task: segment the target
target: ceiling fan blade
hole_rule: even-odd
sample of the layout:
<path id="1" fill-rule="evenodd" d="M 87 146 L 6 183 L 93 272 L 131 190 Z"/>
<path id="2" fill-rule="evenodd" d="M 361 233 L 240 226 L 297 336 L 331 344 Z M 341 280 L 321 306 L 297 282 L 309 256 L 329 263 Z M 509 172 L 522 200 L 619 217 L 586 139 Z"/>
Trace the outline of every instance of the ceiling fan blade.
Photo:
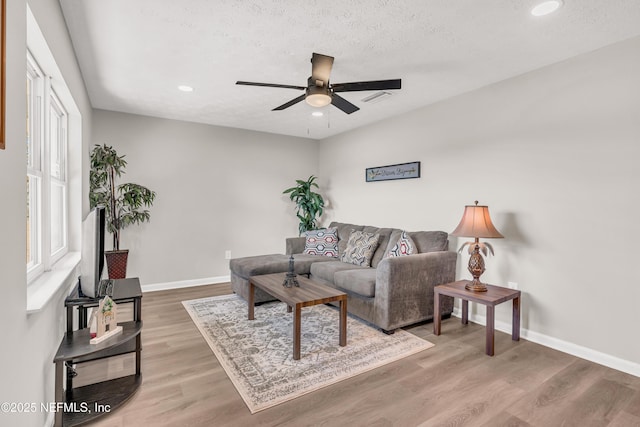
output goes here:
<path id="1" fill-rule="evenodd" d="M 291 106 L 296 104 L 305 99 L 305 94 L 302 95 L 288 102 L 273 109 L 272 111 L 281 110 L 283 110 Z"/>
<path id="2" fill-rule="evenodd" d="M 394 79 L 390 80 L 368 81 L 360 82 L 340 83 L 331 85 L 333 92 L 342 92 L 361 91 L 380 90 L 384 90 L 401 89 L 401 79 Z"/>
<path id="3" fill-rule="evenodd" d="M 248 82 L 244 81 L 237 81 L 236 84 L 239 85 L 260 86 L 265 87 L 286 88 L 302 90 L 306 90 L 306 87 L 290 85 L 273 84 L 267 83 Z"/>
<path id="4" fill-rule="evenodd" d="M 334 57 L 324 55 L 313 52 L 311 61 L 312 65 L 312 79 L 313 83 L 317 86 L 324 87 L 328 86 L 331 71 L 334 60 Z M 324 83 L 320 85 L 316 82 L 321 81 Z"/>
<path id="5" fill-rule="evenodd" d="M 332 104 L 347 114 L 350 114 L 354 112 L 359 110 L 359 108 L 345 99 L 334 93 L 332 96 Z"/>

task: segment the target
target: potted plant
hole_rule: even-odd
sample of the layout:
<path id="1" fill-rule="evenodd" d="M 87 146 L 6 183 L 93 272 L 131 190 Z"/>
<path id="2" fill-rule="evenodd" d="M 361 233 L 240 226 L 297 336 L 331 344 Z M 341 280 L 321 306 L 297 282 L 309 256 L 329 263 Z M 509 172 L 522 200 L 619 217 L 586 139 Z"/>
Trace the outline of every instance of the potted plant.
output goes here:
<path id="1" fill-rule="evenodd" d="M 312 175 L 308 180 L 296 180 L 297 186 L 284 190 L 282 194 L 289 194 L 290 199 L 296 203 L 296 215 L 300 221 L 299 226 L 299 234 L 301 235 L 307 231 L 317 229 L 317 219 L 322 215 L 324 206 L 324 201 L 321 195 L 313 191 L 313 187 L 319 188 L 315 181 L 316 177 Z"/>
<path id="2" fill-rule="evenodd" d="M 132 224 L 138 224 L 150 220 L 150 213 L 146 208 L 151 207 L 156 196 L 156 193 L 141 185 L 130 183 L 116 184 L 116 178 L 120 178 L 127 163 L 123 156 L 119 156 L 114 148 L 105 145 L 95 145 L 90 155 L 91 164 L 89 198 L 91 208 L 101 205 L 105 207 L 106 224 L 107 230 L 113 235 L 113 251 L 105 251 L 109 278 L 114 279 L 126 277 L 126 270 L 128 250 L 120 250 L 120 236 L 121 230 Z"/>

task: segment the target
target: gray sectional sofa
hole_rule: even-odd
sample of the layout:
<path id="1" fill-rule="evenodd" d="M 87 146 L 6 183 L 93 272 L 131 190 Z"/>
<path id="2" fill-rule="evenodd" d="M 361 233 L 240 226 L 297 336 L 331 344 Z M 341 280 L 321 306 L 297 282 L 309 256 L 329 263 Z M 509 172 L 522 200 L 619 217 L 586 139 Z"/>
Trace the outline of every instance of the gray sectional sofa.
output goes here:
<path id="1" fill-rule="evenodd" d="M 286 239 L 286 254 L 274 254 L 234 259 L 230 261 L 232 289 L 246 300 L 248 295 L 248 280 L 250 276 L 287 271 L 289 256 L 294 255 L 296 274 L 307 274 L 315 281 L 344 291 L 348 296 L 348 311 L 388 332 L 407 325 L 433 319 L 433 289 L 436 285 L 455 281 L 457 254 L 448 250 L 448 234 L 441 231 L 428 231 L 408 232 L 418 250 L 418 254 L 396 257 L 385 257 L 401 235 L 402 230 L 333 222 L 328 227 L 337 229 L 339 253 L 343 253 L 352 230 L 379 234 L 379 244 L 371 260 L 371 266 L 360 266 L 340 261 L 340 258 L 303 254 L 305 246 L 305 237 L 291 238 Z M 447 297 L 441 302 L 443 315 L 450 315 L 453 309 L 453 299 Z M 271 301 L 274 297 L 256 288 L 256 302 Z"/>

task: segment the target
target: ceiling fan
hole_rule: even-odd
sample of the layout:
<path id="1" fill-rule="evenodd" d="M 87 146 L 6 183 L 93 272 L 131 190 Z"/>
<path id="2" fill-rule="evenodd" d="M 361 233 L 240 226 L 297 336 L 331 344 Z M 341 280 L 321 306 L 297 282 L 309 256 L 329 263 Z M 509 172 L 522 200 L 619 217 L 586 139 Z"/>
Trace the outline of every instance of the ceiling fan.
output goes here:
<path id="1" fill-rule="evenodd" d="M 321 107 L 332 104 L 344 112 L 350 114 L 360 109 L 342 97 L 337 94 L 340 92 L 345 92 L 401 89 L 401 79 L 384 80 L 331 84 L 329 79 L 334 59 L 333 57 L 316 53 L 313 53 L 311 60 L 312 66 L 312 75 L 308 78 L 307 87 L 300 86 L 238 81 L 235 83 L 239 85 L 260 86 L 304 90 L 305 94 L 299 96 L 286 103 L 275 108 L 271 111 L 283 110 L 296 104 L 304 100 L 310 105 L 316 107 Z"/>

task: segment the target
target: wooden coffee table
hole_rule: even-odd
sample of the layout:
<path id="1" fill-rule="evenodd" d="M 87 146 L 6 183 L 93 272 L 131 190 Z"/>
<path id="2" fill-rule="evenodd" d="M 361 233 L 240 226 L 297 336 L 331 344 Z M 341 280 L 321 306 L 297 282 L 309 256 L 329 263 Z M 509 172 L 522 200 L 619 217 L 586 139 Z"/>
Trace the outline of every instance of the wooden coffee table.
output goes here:
<path id="1" fill-rule="evenodd" d="M 289 312 L 293 311 L 293 360 L 300 360 L 301 336 L 301 308 L 331 302 L 339 302 L 340 311 L 339 326 L 339 346 L 347 346 L 347 295 L 339 290 L 317 283 L 303 276 L 297 276 L 300 287 L 287 288 L 282 285 L 285 278 L 285 272 L 265 275 L 251 276 L 249 280 L 248 311 L 248 320 L 254 320 L 255 287 L 259 288 L 281 301 L 287 304 Z"/>

